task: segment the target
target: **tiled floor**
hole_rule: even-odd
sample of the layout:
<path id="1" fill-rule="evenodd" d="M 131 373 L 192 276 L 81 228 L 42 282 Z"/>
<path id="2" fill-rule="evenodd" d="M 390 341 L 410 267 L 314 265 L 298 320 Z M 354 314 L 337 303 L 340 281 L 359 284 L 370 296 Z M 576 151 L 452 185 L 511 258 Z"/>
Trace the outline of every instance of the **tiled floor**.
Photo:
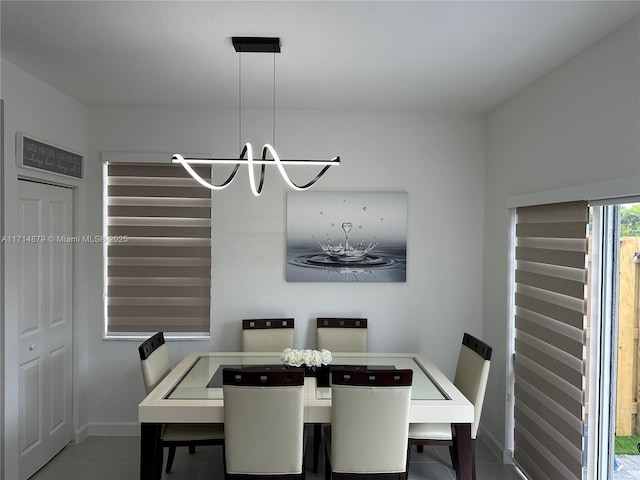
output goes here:
<path id="1" fill-rule="evenodd" d="M 48 464 L 33 476 L 30 480 L 135 480 L 139 478 L 139 437 L 113 436 L 104 437 L 92 436 L 75 445 L 69 445 Z M 169 474 L 163 473 L 163 480 L 223 480 L 222 447 L 198 447 L 195 455 L 189 455 L 186 448 L 179 448 L 174 462 L 173 471 Z M 425 447 L 424 453 L 419 453 L 413 448 L 412 453 L 409 480 L 454 480 L 455 476 L 447 448 Z M 503 465 L 485 444 L 479 439 L 477 446 L 477 480 L 510 480 L 521 479 L 512 467 Z M 307 448 L 307 480 L 324 480 L 324 465 L 322 462 L 317 474 L 310 473 L 311 459 L 311 448 Z"/>

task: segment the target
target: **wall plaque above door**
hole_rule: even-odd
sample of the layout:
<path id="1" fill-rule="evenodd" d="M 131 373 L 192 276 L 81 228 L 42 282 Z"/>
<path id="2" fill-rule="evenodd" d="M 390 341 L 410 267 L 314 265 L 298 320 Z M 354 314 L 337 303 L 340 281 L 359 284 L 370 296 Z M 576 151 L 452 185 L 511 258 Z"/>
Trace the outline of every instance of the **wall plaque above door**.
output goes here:
<path id="1" fill-rule="evenodd" d="M 83 156 L 75 152 L 52 145 L 17 132 L 16 137 L 16 160 L 19 167 L 30 168 L 56 174 L 79 179 L 83 179 Z"/>

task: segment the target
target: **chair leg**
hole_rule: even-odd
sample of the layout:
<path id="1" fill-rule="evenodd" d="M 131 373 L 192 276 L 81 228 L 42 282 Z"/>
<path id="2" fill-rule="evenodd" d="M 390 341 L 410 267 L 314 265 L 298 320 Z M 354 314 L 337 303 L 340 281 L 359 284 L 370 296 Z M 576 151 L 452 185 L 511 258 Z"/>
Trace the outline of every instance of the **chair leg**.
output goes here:
<path id="1" fill-rule="evenodd" d="M 401 477 L 400 476 L 401 480 L 408 480 L 408 476 L 410 465 L 410 457 L 412 445 L 412 441 L 410 440 L 408 441 L 407 450 L 406 465 L 404 474 Z"/>
<path id="2" fill-rule="evenodd" d="M 325 480 L 331 480 L 331 468 L 329 456 L 325 445 L 325 453 L 324 451 L 325 463 L 324 467 L 325 469 Z"/>
<path id="3" fill-rule="evenodd" d="M 166 473 L 170 473 L 172 468 L 172 466 L 175 456 L 176 451 L 176 447 L 175 446 L 171 446 L 170 448 L 169 446 L 169 451 L 166 468 Z"/>
<path id="4" fill-rule="evenodd" d="M 223 443 L 222 450 L 223 462 L 224 478 L 227 479 L 228 477 L 227 471 L 226 456 L 226 445 L 227 444 Z"/>
<path id="5" fill-rule="evenodd" d="M 419 444 L 415 447 L 417 448 L 417 452 L 418 452 L 422 453 L 424 450 L 424 446 L 420 444 Z"/>
<path id="6" fill-rule="evenodd" d="M 321 429 L 322 425 L 318 423 L 313 425 L 313 455 L 312 472 L 317 474 L 318 468 L 319 458 L 319 454 L 321 438 Z"/>
<path id="7" fill-rule="evenodd" d="M 452 464 L 454 471 L 458 471 L 458 461 L 457 452 L 453 446 L 454 445 L 450 445 L 449 448 L 450 455 L 452 462 Z"/>
<path id="8" fill-rule="evenodd" d="M 189 454 L 195 454 L 196 452 L 196 450 L 195 445 L 189 445 L 188 448 L 189 450 Z"/>

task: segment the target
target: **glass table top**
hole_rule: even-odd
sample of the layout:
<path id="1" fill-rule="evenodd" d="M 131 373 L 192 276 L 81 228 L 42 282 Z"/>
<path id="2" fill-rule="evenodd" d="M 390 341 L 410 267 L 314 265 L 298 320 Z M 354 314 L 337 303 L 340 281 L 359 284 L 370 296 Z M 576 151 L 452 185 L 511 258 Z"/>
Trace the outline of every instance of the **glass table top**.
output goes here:
<path id="1" fill-rule="evenodd" d="M 223 367 L 244 367 L 262 365 L 268 365 L 276 368 L 280 363 L 279 356 L 258 354 L 249 356 L 231 354 L 222 356 L 198 356 L 191 366 L 164 398 L 169 399 L 190 400 L 207 399 L 211 400 L 223 398 L 221 377 Z M 334 354 L 332 366 L 366 366 L 374 369 L 378 368 L 413 369 L 412 400 L 441 400 L 449 398 L 421 364 L 413 357 L 378 356 L 374 355 L 360 356 L 338 355 Z M 327 386 L 318 386 L 315 393 L 316 399 L 331 399 L 331 389 Z"/>

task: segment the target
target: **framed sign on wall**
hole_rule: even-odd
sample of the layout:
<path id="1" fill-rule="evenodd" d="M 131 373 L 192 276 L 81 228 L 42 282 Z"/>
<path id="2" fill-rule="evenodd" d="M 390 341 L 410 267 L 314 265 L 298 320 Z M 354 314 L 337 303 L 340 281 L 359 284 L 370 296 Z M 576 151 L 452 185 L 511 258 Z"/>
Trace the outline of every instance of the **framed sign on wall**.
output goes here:
<path id="1" fill-rule="evenodd" d="M 286 280 L 290 282 L 406 282 L 407 228 L 407 192 L 289 192 L 287 198 L 287 229 Z"/>
<path id="2" fill-rule="evenodd" d="M 83 156 L 70 150 L 61 148 L 25 135 L 21 133 L 16 133 L 16 159 L 18 167 L 34 169 L 78 179 L 83 179 Z"/>

